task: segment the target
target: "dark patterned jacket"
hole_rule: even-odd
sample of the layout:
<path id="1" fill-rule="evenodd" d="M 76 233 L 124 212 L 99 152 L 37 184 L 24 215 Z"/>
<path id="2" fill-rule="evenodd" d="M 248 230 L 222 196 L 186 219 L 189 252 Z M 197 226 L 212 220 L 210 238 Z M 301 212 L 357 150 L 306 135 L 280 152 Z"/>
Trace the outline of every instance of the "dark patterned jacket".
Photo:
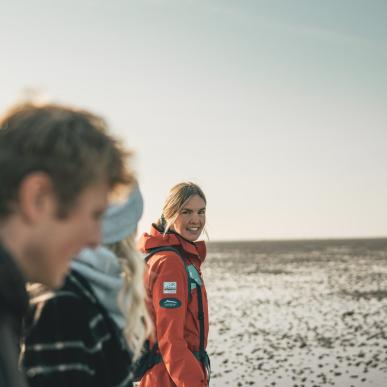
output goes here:
<path id="1" fill-rule="evenodd" d="M 132 386 L 131 363 L 131 356 L 123 335 L 115 323 L 99 303 L 92 290 L 82 275 L 73 270 L 66 279 L 65 285 L 59 290 L 51 294 L 46 292 L 32 300 L 32 321 L 27 323 L 27 330 L 22 358 L 22 362 L 31 387 L 123 387 Z"/>

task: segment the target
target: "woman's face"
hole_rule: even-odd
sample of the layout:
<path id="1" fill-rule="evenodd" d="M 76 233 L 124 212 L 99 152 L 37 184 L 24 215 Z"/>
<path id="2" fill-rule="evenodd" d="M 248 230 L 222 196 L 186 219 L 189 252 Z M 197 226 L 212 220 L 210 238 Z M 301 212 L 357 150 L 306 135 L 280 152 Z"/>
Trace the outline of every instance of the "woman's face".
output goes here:
<path id="1" fill-rule="evenodd" d="M 184 238 L 190 241 L 194 241 L 198 239 L 202 232 L 205 225 L 206 217 L 206 204 L 204 200 L 198 195 L 193 195 L 187 202 L 181 210 L 175 222 L 171 228 Z"/>

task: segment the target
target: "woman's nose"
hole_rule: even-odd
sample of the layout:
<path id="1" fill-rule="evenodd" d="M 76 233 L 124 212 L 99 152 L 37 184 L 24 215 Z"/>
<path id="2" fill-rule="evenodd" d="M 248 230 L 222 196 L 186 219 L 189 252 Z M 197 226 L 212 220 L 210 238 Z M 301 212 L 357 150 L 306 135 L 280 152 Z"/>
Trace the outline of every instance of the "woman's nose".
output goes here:
<path id="1" fill-rule="evenodd" d="M 195 224 L 200 222 L 200 218 L 198 214 L 194 213 L 191 215 L 190 222 Z"/>

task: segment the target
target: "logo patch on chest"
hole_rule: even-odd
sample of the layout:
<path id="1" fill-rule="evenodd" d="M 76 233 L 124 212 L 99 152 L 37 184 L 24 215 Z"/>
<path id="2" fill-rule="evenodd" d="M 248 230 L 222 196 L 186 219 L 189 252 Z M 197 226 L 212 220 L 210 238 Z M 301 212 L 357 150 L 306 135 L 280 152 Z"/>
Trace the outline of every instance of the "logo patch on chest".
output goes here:
<path id="1" fill-rule="evenodd" d="M 177 292 L 177 283 L 175 282 L 163 282 L 163 293 L 166 294 L 176 294 Z"/>
<path id="2" fill-rule="evenodd" d="M 181 306 L 181 301 L 175 298 L 162 298 L 159 303 L 161 307 L 169 309 L 173 308 L 177 308 Z"/>

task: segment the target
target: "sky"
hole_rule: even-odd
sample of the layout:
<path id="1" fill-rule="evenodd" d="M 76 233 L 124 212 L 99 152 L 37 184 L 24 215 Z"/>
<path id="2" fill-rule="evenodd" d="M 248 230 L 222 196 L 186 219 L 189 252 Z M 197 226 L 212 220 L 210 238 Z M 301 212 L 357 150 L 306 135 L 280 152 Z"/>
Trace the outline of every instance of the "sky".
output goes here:
<path id="1" fill-rule="evenodd" d="M 294 239 L 309 238 L 376 237 L 387 236 L 387 22 L 387 2 L 376 0 L 138 0 L 90 1 L 14 0 L 0 4 L 0 110 L 3 111 L 31 90 L 38 90 L 41 98 L 89 109 L 105 117 L 114 133 L 136 152 L 133 162 L 145 200 L 145 211 L 138 231 L 145 232 L 160 215 L 164 200 L 170 188 L 180 181 L 190 180 L 200 184 L 207 196 L 207 220 L 210 240 Z"/>

